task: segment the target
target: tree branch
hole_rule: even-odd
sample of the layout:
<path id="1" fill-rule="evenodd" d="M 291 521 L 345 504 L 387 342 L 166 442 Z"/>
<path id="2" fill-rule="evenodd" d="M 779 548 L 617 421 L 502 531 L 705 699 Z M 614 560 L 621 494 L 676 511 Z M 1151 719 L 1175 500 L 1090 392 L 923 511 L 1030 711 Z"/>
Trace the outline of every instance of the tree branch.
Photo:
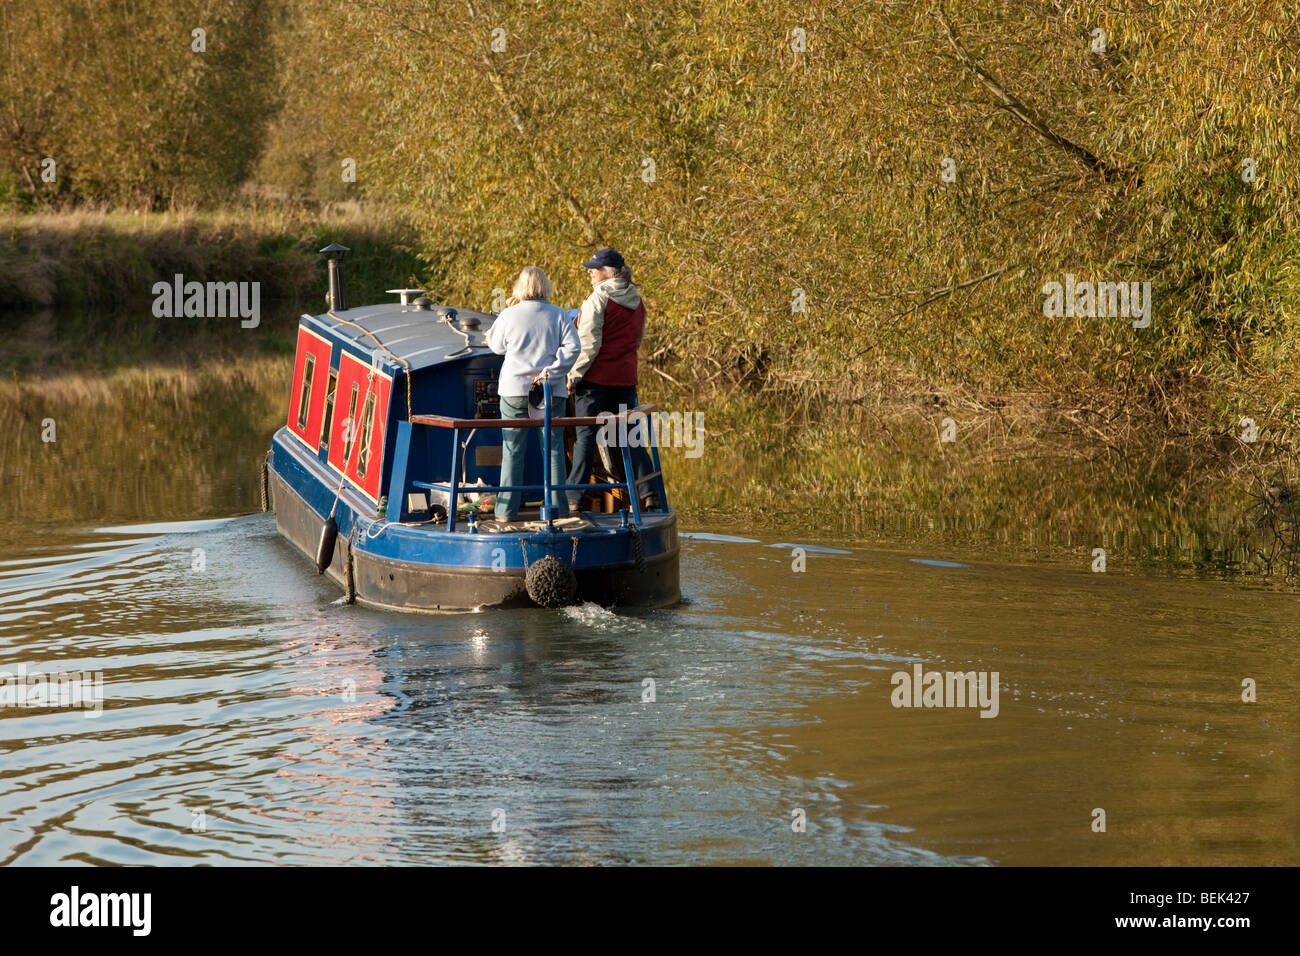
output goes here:
<path id="1" fill-rule="evenodd" d="M 1115 179 L 1124 175 L 1124 171 L 1096 155 L 1086 148 L 1064 137 L 1052 130 L 1034 110 L 1005 88 L 1001 83 L 978 63 L 966 49 L 946 17 L 942 0 L 933 7 L 934 14 L 946 32 L 949 43 L 961 61 L 992 95 L 997 105 L 1037 133 L 1048 142 L 1078 159 L 1106 179 Z"/>
<path id="2" fill-rule="evenodd" d="M 1012 263 L 997 269 L 993 270 L 982 275 L 955 283 L 932 292 L 925 298 L 907 309 L 892 315 L 886 327 L 891 327 L 896 324 L 899 319 L 918 310 L 935 301 L 957 292 L 974 286 L 1001 275 L 1017 267 L 1018 263 Z M 865 354 L 875 348 L 875 342 L 865 348 L 853 354 L 849 359 L 855 359 Z"/>

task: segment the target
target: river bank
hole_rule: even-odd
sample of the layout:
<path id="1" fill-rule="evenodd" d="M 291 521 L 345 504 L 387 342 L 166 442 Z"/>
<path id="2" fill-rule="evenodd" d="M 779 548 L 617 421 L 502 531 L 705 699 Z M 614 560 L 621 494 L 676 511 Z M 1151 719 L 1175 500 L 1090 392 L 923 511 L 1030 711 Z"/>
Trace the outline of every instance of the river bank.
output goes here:
<path id="1" fill-rule="evenodd" d="M 338 241 L 350 247 L 348 282 L 359 301 L 378 301 L 385 289 L 428 271 L 429 263 L 414 251 L 417 235 L 399 216 L 378 208 L 342 203 L 312 209 L 296 206 L 238 207 L 153 213 L 89 208 L 58 212 L 0 213 L 0 311 L 83 308 L 101 312 L 151 304 L 153 284 L 182 273 L 188 281 L 259 282 L 261 298 L 313 308 L 324 301 L 323 268 L 318 249 Z"/>

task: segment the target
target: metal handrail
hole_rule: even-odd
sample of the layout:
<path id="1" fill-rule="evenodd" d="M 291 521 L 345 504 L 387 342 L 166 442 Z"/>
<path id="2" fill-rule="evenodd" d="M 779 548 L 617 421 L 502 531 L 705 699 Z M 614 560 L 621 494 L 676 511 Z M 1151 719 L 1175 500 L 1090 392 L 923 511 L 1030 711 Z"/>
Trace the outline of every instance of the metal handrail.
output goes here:
<path id="1" fill-rule="evenodd" d="M 411 424 L 451 428 L 458 430 L 478 428 L 542 428 L 544 423 L 543 419 L 524 418 L 516 419 L 468 419 L 429 414 L 410 416 Z M 658 407 L 654 404 L 643 404 L 620 413 L 608 412 L 595 416 L 570 417 L 558 417 L 551 419 L 551 427 L 572 427 L 601 425 L 609 421 L 625 420 L 635 413 L 648 413 Z"/>
<path id="2" fill-rule="evenodd" d="M 654 439 L 652 420 L 647 413 L 657 407 L 650 403 L 621 412 L 609 412 L 594 416 L 551 417 L 551 386 L 549 381 L 543 381 L 543 419 L 524 418 L 513 419 L 468 419 L 437 415 L 414 415 L 409 418 L 411 425 L 451 428 L 454 432 L 451 459 L 451 480 L 447 484 L 412 481 L 414 486 L 448 493 L 447 531 L 455 531 L 458 497 L 466 492 L 460 490 L 460 431 L 487 428 L 542 428 L 543 485 L 473 485 L 474 493 L 513 491 L 543 491 L 541 517 L 553 531 L 554 522 L 551 492 L 627 489 L 633 521 L 638 527 L 641 523 L 638 489 L 641 485 L 662 475 L 657 446 Z M 627 421 L 634 414 L 645 415 L 654 470 L 650 474 L 634 480 L 630 450 L 625 444 L 621 446 L 625 477 L 624 482 L 552 485 L 550 475 L 550 437 L 552 428 L 602 425 L 609 422 Z"/>

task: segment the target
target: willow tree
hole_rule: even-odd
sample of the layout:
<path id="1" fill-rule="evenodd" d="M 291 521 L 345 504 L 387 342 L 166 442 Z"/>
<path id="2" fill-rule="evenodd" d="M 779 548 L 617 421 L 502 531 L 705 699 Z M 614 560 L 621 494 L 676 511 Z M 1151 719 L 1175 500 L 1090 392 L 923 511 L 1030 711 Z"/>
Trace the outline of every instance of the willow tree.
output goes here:
<path id="1" fill-rule="evenodd" d="M 710 3 L 676 0 L 615 10 L 600 2 L 370 1 L 298 5 L 298 64 L 287 73 L 286 108 L 310 138 L 280 141 L 277 154 L 354 159 L 358 176 L 348 191 L 396 202 L 416 220 L 441 268 L 429 279 L 442 295 L 483 305 L 519 265 L 532 261 L 553 271 L 562 297 L 573 301 L 585 291 L 578 258 L 596 244 L 615 243 L 637 267 L 656 316 L 648 355 L 667 375 L 743 381 L 811 400 L 859 396 L 878 382 L 926 387 L 954 382 L 976 389 L 1116 389 L 1132 395 L 1252 374 L 1251 357 L 1294 347 L 1296 168 L 1296 13 L 1281 0 L 1102 4 L 980 0 L 953 3 L 833 2 L 813 10 L 782 0 Z M 1129 322 L 1044 316 L 1042 288 L 1068 274 L 1103 281 L 1151 281 L 1156 312 L 1152 329 L 1134 329 Z"/>
<path id="2" fill-rule="evenodd" d="M 265 0 L 66 0 L 53 4 L 6 4 L 0 14 L 0 165 L 9 167 L 34 202 L 73 199 L 153 207 L 182 202 L 226 199 L 246 178 L 262 148 L 265 123 L 275 109 L 272 93 L 271 29 L 277 19 L 276 7 Z"/>

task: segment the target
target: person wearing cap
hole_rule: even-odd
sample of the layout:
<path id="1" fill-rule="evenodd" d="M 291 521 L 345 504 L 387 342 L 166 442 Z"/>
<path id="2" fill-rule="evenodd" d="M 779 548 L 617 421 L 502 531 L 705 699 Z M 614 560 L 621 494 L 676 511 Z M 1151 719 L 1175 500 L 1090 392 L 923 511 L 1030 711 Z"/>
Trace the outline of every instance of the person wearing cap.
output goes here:
<path id="1" fill-rule="evenodd" d="M 501 418 L 529 418 L 529 392 L 546 378 L 552 385 L 552 417 L 563 417 L 567 399 L 566 375 L 581 350 L 577 332 L 563 310 L 549 301 L 553 293 L 552 283 L 541 269 L 531 265 L 522 270 L 514 285 L 508 306 L 497 316 L 485 338 L 494 353 L 505 355 L 498 381 Z M 501 485 L 522 485 L 529 428 L 502 428 Z M 564 428 L 552 428 L 550 440 L 550 479 L 553 485 L 565 484 Z M 520 508 L 520 492 L 498 492 L 494 512 L 497 522 L 517 521 Z M 555 490 L 551 499 L 558 518 L 569 514 L 567 495 Z M 539 395 L 536 406 L 540 412 L 543 402 Z"/>
<path id="2" fill-rule="evenodd" d="M 603 248 L 581 266 L 587 270 L 594 290 L 583 302 L 576 320 L 581 351 L 568 374 L 567 384 L 574 396 L 575 416 L 593 417 L 601 413 L 633 408 L 637 405 L 638 364 L 637 355 L 645 326 L 645 306 L 639 291 L 631 279 L 631 272 L 622 255 L 612 248 Z M 589 483 L 594 463 L 597 426 L 580 426 L 575 429 L 575 440 L 568 480 L 569 486 Z M 649 474 L 651 466 L 645 448 L 632 449 L 634 476 Z M 582 492 L 569 491 L 569 508 L 575 512 L 580 505 Z"/>

